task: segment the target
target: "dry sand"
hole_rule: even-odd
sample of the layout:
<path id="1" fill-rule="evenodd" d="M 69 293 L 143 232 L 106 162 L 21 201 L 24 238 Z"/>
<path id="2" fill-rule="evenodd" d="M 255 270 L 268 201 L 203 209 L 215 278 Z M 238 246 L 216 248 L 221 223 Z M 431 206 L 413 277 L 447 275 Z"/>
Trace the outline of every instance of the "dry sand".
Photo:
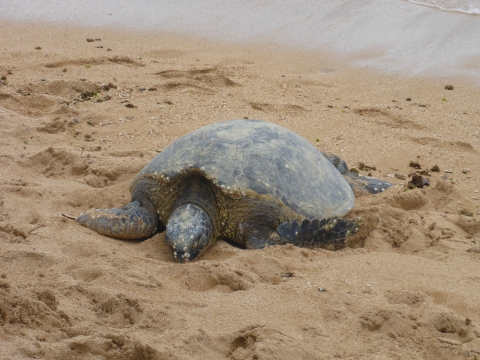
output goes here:
<path id="1" fill-rule="evenodd" d="M 339 60 L 304 51 L 280 51 L 263 46 L 236 46 L 164 35 L 1 23 L 0 75 L 5 77 L 0 86 L 0 359 L 102 359 L 480 359 L 480 181 L 479 88 L 460 79 L 407 78 L 345 67 Z M 174 263 L 161 233 L 143 242 L 127 242 L 104 237 L 60 215 L 66 213 L 76 215 L 91 208 L 121 206 L 129 201 L 128 184 L 138 171 L 174 139 L 207 123 L 245 117 L 267 120 L 296 131 L 322 150 L 340 155 L 354 168 L 361 162 L 374 167 L 371 175 L 397 184 L 382 195 L 359 197 L 351 214 L 379 219 L 361 247 L 336 251 L 281 246 L 258 251 L 240 249 L 220 241 L 200 260 L 187 264 Z M 439 165 L 441 172 L 429 172 L 430 187 L 406 191 L 412 161 L 419 162 L 423 170 Z M 394 174 L 406 175 L 406 180 L 395 178 Z"/>

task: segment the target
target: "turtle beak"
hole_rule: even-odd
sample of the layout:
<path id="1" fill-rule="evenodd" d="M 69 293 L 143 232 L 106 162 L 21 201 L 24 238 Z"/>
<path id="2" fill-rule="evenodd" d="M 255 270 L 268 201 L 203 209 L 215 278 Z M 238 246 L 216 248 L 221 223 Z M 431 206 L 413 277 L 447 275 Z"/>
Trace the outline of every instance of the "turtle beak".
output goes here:
<path id="1" fill-rule="evenodd" d="M 201 252 L 197 250 L 189 252 L 186 252 L 182 250 L 177 250 L 173 252 L 173 257 L 180 263 L 184 263 L 192 261 L 199 255 L 200 255 Z"/>
<path id="2" fill-rule="evenodd" d="M 189 261 L 191 260 L 190 255 L 189 253 L 182 251 L 174 251 L 173 253 L 173 257 L 180 263 L 184 263 Z"/>

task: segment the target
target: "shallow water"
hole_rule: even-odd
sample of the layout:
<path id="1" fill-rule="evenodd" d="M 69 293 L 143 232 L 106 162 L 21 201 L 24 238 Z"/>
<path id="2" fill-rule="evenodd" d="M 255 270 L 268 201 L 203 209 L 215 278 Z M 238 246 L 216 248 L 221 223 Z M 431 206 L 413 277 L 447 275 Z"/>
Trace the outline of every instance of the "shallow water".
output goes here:
<path id="1" fill-rule="evenodd" d="M 476 0 L 427 0 L 421 1 L 411 0 L 407 0 L 408 2 L 421 5 L 433 7 L 446 11 L 461 12 L 471 14 L 476 14 L 480 15 L 480 1 Z"/>

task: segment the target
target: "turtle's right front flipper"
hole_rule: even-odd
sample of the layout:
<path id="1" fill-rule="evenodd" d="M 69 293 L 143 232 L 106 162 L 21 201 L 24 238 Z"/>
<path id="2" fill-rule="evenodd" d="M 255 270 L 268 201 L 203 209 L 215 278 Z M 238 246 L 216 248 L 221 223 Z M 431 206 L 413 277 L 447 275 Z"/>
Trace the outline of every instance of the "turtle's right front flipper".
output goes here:
<path id="1" fill-rule="evenodd" d="M 134 201 L 120 209 L 119 208 L 94 210 L 81 215 L 77 218 L 77 222 L 103 235 L 120 239 L 133 240 L 146 238 L 153 235 L 157 232 L 158 220 L 158 216 L 153 206 L 144 206 L 138 201 Z"/>
<path id="2" fill-rule="evenodd" d="M 285 241 L 294 245 L 302 247 L 316 247 L 325 248 L 331 250 L 336 250 L 346 246 L 345 238 L 354 233 L 358 230 L 359 224 L 358 220 L 354 219 L 348 219 L 333 217 L 327 218 L 310 220 L 306 219 L 302 221 L 292 220 L 284 223 L 277 227 L 276 232 L 278 233 L 281 243 Z"/>
<path id="3" fill-rule="evenodd" d="M 334 217 L 330 218 L 316 219 L 311 220 L 305 219 L 301 221 L 297 220 L 291 220 L 283 223 L 276 228 L 268 238 L 255 237 L 251 237 L 247 243 L 247 248 L 263 248 L 267 246 L 291 244 L 301 247 L 322 248 L 333 250 L 338 250 L 348 245 L 347 237 L 357 232 L 359 225 L 359 220 L 355 219 L 348 219 Z"/>

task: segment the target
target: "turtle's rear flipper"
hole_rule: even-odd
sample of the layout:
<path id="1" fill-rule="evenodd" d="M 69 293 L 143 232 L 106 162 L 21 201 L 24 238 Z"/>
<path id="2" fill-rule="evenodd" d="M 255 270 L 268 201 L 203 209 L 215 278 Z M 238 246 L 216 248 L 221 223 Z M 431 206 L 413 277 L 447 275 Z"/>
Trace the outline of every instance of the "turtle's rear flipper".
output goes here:
<path id="1" fill-rule="evenodd" d="M 328 218 L 309 220 L 306 219 L 302 221 L 292 220 L 284 223 L 277 227 L 276 232 L 280 238 L 280 243 L 290 243 L 297 246 L 304 247 L 319 247 L 331 250 L 336 250 L 347 246 L 346 237 L 354 233 L 358 230 L 359 222 L 355 219 L 346 219 L 333 217 Z"/>
<path id="2" fill-rule="evenodd" d="M 350 185 L 354 191 L 357 196 L 363 193 L 377 194 L 384 191 L 393 185 L 392 183 L 365 176 L 359 175 L 355 172 L 350 171 L 345 161 L 336 155 L 321 152 L 335 167 L 344 177 Z"/>
<path id="3" fill-rule="evenodd" d="M 114 238 L 130 240 L 146 238 L 156 233 L 158 224 L 158 216 L 153 206 L 142 206 L 139 201 L 134 201 L 120 209 L 116 208 L 110 209 L 98 209 L 81 215 L 77 218 L 77 222 L 103 235 L 109 236 Z"/>
<path id="4" fill-rule="evenodd" d="M 392 183 L 365 176 L 358 175 L 354 172 L 349 171 L 348 173 L 344 174 L 344 176 L 354 191 L 356 195 L 364 193 L 376 194 L 384 191 L 393 185 Z"/>

